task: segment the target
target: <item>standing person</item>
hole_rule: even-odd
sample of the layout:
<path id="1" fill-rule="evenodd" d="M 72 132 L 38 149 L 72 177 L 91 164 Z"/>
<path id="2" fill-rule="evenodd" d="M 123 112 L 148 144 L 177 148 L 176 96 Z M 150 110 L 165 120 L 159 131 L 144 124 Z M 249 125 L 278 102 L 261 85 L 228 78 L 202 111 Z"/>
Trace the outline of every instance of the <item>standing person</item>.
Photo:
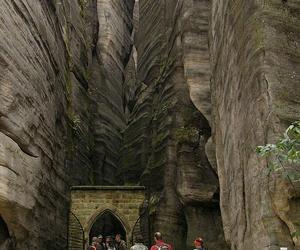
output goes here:
<path id="1" fill-rule="evenodd" d="M 148 247 L 143 244 L 143 238 L 141 236 L 137 236 L 135 240 L 135 244 L 129 249 L 132 250 L 148 250 Z"/>
<path id="2" fill-rule="evenodd" d="M 149 249 L 152 250 L 172 250 L 172 249 L 171 245 L 164 242 L 163 239 L 162 234 L 160 232 L 156 232 L 154 235 L 155 245 L 154 245 Z"/>
<path id="3" fill-rule="evenodd" d="M 98 238 L 97 237 L 93 237 L 92 240 L 92 242 L 88 249 L 89 250 L 97 250 L 98 242 Z"/>
<path id="4" fill-rule="evenodd" d="M 194 241 L 195 249 L 193 250 L 207 250 L 204 248 L 204 244 L 202 238 L 198 238 Z"/>
<path id="5" fill-rule="evenodd" d="M 89 248 L 89 250 L 97 250 L 97 243 L 96 242 L 92 242 L 92 244 Z"/>
<path id="6" fill-rule="evenodd" d="M 103 241 L 103 236 L 100 234 L 98 237 L 98 243 L 97 250 L 106 250 L 105 243 Z"/>
<path id="7" fill-rule="evenodd" d="M 113 240 L 111 236 L 107 236 L 109 237 L 106 237 L 106 250 L 116 250 L 116 248 L 114 244 Z"/>
<path id="8" fill-rule="evenodd" d="M 121 234 L 116 234 L 115 239 L 116 250 L 127 250 L 127 246 L 125 241 L 121 239 Z"/>

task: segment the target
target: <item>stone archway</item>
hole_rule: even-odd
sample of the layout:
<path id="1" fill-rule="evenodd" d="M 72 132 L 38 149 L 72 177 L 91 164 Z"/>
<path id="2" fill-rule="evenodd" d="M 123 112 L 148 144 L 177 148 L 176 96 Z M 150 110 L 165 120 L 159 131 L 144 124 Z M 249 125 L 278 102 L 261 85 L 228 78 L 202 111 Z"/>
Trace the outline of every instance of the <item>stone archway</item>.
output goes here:
<path id="1" fill-rule="evenodd" d="M 109 236 L 113 236 L 117 234 L 121 234 L 122 238 L 123 239 L 127 239 L 127 235 L 129 228 L 124 225 L 125 223 L 121 220 L 119 216 L 109 209 L 105 209 L 107 210 L 102 211 L 96 218 L 91 226 L 89 231 L 86 233 L 89 233 L 89 241 L 90 243 L 93 236 L 98 236 L 100 232 L 103 237 Z"/>
<path id="2" fill-rule="evenodd" d="M 132 233 L 132 228 L 133 228 L 131 224 L 118 208 L 115 206 L 110 205 L 112 204 L 106 204 L 101 206 L 90 216 L 90 217 L 86 223 L 83 227 L 84 227 L 85 234 L 85 238 L 88 239 L 90 232 L 92 228 L 95 223 L 104 213 L 108 212 L 114 216 L 122 225 L 125 231 L 127 237 L 128 236 Z"/>
<path id="3" fill-rule="evenodd" d="M 108 212 L 116 218 L 122 225 L 126 233 L 126 240 L 129 244 L 132 232 L 137 220 L 139 219 L 140 212 L 140 208 L 145 199 L 145 187 L 135 186 L 76 186 L 71 188 L 71 211 L 78 219 L 84 231 L 84 235 L 85 243 L 88 244 L 91 229 L 95 223 L 104 213 Z"/>

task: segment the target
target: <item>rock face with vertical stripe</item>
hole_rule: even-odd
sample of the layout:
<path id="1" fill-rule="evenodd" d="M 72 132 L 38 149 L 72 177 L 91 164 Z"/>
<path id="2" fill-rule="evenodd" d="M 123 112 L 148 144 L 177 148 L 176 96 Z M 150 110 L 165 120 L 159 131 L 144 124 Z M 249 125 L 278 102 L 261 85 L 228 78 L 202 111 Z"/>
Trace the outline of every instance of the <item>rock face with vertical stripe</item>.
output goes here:
<path id="1" fill-rule="evenodd" d="M 80 55 L 84 53 L 85 36 L 83 32 L 84 23 L 80 14 L 80 6 L 76 3 L 71 6 L 68 1 L 58 4 L 53 1 L 47 3 L 28 1 L 2 1 L 0 9 L 2 20 L 0 26 L 1 33 L 0 54 L 0 167 L 1 174 L 0 189 L 0 213 L 8 228 L 17 249 L 36 249 L 41 248 L 60 249 L 65 244 L 66 236 L 65 232 L 67 221 L 65 215 L 68 204 L 68 189 L 69 173 L 66 162 L 67 138 L 71 131 L 69 124 L 72 115 L 71 110 L 72 97 L 71 84 L 78 90 L 78 96 L 84 100 L 86 92 L 83 86 L 83 81 L 78 81 L 75 74 L 71 72 L 70 63 L 84 70 L 85 66 L 80 60 Z M 73 22 L 76 29 L 70 30 L 69 22 Z"/>
<path id="2" fill-rule="evenodd" d="M 122 75 L 131 47 L 132 13 L 133 1 L 102 1 L 90 0 L 68 1 L 53 0 L 49 1 L 5 0 L 1 2 L 0 47 L 0 211 L 1 219 L 9 232 L 8 242 L 17 249 L 66 249 L 68 202 L 70 185 L 85 185 L 102 182 L 107 177 L 107 183 L 114 183 L 113 172 L 118 160 L 117 156 L 121 139 L 120 133 L 124 123 L 122 96 Z M 104 178 L 101 171 L 105 171 Z M 99 159 L 93 155 L 99 155 Z"/>
<path id="3" fill-rule="evenodd" d="M 126 124 L 124 94 L 124 79 L 125 67 L 128 61 L 132 46 L 132 42 L 131 33 L 133 28 L 132 19 L 132 15 L 134 4 L 133 0 L 128 1 L 118 0 L 111 1 L 103 0 L 97 0 L 97 12 L 99 29 L 97 35 L 97 42 L 92 61 L 92 80 L 90 92 L 94 103 L 92 108 L 93 120 L 94 152 L 92 158 L 95 171 L 93 175 L 94 183 L 99 184 L 116 184 L 120 181 L 115 173 L 118 172 L 119 158 L 122 140 L 122 132 Z"/>
<path id="4" fill-rule="evenodd" d="M 170 1 L 158 2 L 140 0 L 139 4 L 140 8 L 140 28 L 135 42 L 138 56 L 137 83 L 141 88 L 124 134 L 124 144 L 121 164 L 124 169 L 125 179 L 129 184 L 138 181 L 150 187 L 149 201 L 154 230 L 166 231 L 166 237 L 181 249 L 186 238 L 185 231 L 189 242 L 200 233 L 207 241 L 208 248 L 219 249 L 223 241 L 221 231 L 203 227 L 213 224 L 206 218 L 212 218 L 217 210 L 211 209 L 214 199 L 218 200 L 218 180 L 220 184 L 220 205 L 226 242 L 234 249 L 276 249 L 280 246 L 286 246 L 292 249 L 299 249 L 299 240 L 293 236 L 299 229 L 299 189 L 296 182 L 292 185 L 279 175 L 267 176 L 267 162 L 255 154 L 255 147 L 270 142 L 274 142 L 289 124 L 299 118 L 299 37 L 297 28 L 299 24 L 299 4 L 294 1 L 213 1 Z M 196 228 L 191 222 L 197 219 L 205 224 Z M 171 237 L 174 227 L 177 231 L 178 242 Z M 172 220 L 172 227 L 167 224 Z M 209 206 L 209 213 L 205 210 Z M 217 245 L 210 245 L 212 241 Z"/>
<path id="5" fill-rule="evenodd" d="M 192 249 L 193 240 L 199 236 L 203 238 L 208 249 L 225 249 L 246 250 L 255 249 L 274 250 L 284 246 L 294 250 L 300 249 L 299 238 L 294 236 L 300 231 L 299 182 L 291 183 L 278 174 L 266 170 L 270 161 L 257 156 L 254 149 L 259 145 L 273 143 L 291 122 L 299 119 L 300 82 L 300 3 L 295 0 L 217 0 L 213 1 L 203 0 L 52 0 L 44 1 L 22 0 L 1 0 L 0 8 L 0 249 L 66 249 L 70 185 L 145 185 L 147 189 L 147 200 L 143 205 L 149 209 L 152 232 L 161 230 L 166 240 L 174 244 L 175 250 Z"/>
<path id="6" fill-rule="evenodd" d="M 152 226 L 152 231 L 161 231 L 167 241 L 172 242 L 176 249 L 193 248 L 193 240 L 200 235 L 206 239 L 208 248 L 215 249 L 226 249 L 218 203 L 218 180 L 216 172 L 212 169 L 205 152 L 205 145 L 210 135 L 210 127 L 209 123 L 211 110 L 210 97 L 210 67 L 208 43 L 208 33 L 209 7 L 207 1 L 153 1 L 139 0 L 139 28 L 136 34 L 135 44 L 137 48 L 137 76 L 136 83 L 140 88 L 127 127 L 124 132 L 124 143 L 122 152 L 121 163 L 123 171 L 123 177 L 127 183 L 140 183 L 147 186 L 149 193 L 149 203 Z"/>
<path id="7" fill-rule="evenodd" d="M 300 68 L 299 51 L 300 47 L 299 24 L 300 3 L 296 1 L 221 1 L 214 1 L 212 5 L 211 36 L 210 43 L 212 74 L 212 106 L 214 111 L 213 126 L 213 140 L 216 146 L 216 155 L 221 194 L 221 209 L 225 236 L 232 249 L 279 249 L 279 246 L 291 249 L 299 249 L 299 239 L 292 237 L 293 233 L 299 229 L 299 213 L 300 209 L 299 190 L 296 184 L 294 189 L 281 175 L 268 174 L 266 161 L 256 155 L 255 150 L 256 146 L 274 142 L 292 122 L 299 118 L 300 82 Z"/>

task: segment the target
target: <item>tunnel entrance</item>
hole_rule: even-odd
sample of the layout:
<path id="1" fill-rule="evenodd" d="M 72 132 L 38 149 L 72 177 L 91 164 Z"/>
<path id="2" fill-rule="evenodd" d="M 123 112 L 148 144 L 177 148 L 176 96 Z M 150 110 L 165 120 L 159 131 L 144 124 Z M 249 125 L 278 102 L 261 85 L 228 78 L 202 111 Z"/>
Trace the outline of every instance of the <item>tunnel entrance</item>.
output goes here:
<path id="1" fill-rule="evenodd" d="M 126 232 L 124 227 L 122 223 L 111 211 L 107 210 L 102 213 L 101 213 L 92 226 L 89 235 L 89 241 L 91 244 L 92 238 L 93 237 L 97 237 L 101 234 L 104 238 L 108 236 L 109 236 L 115 237 L 116 234 L 121 234 L 122 238 L 122 239 L 126 239 Z"/>

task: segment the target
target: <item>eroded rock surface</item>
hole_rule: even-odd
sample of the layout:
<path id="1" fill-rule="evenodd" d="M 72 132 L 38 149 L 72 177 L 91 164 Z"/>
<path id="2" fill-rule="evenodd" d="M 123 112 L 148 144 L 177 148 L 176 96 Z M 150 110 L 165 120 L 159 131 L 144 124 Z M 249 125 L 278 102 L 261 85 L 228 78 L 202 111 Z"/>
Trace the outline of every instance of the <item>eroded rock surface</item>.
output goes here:
<path id="1" fill-rule="evenodd" d="M 297 228 L 299 221 L 299 193 L 278 176 L 267 177 L 266 162 L 255 154 L 255 147 L 270 142 L 274 142 L 276 137 L 283 132 L 289 123 L 299 118 L 299 105 L 300 95 L 299 82 L 300 78 L 299 43 L 299 14 L 300 6 L 298 1 L 241 1 L 214 1 L 212 5 L 211 43 L 212 77 L 212 90 L 214 114 L 213 130 L 221 195 L 221 207 L 225 236 L 233 249 L 279 249 L 279 246 L 285 246 L 289 249 L 299 249 L 299 240 L 292 239 L 291 235 Z"/>
<path id="2" fill-rule="evenodd" d="M 98 183 L 104 179 L 97 176 L 99 162 L 95 163 L 92 154 L 99 154 L 99 148 L 105 148 L 107 162 L 114 166 L 117 161 L 112 145 L 118 149 L 120 145 L 120 130 L 124 123 L 122 113 L 122 73 L 130 50 L 131 14 L 134 1 L 94 1 L 59 1 L 6 0 L 1 2 L 0 11 L 1 16 L 0 33 L 0 178 L 0 213 L 9 230 L 10 236 L 16 244 L 16 249 L 66 249 L 68 202 L 70 185 Z M 95 121 L 95 113 L 102 112 L 104 107 L 107 111 L 105 116 L 109 118 Z M 103 92 L 95 101 L 95 95 L 102 92 L 93 91 L 96 86 Z M 98 140 L 98 131 L 105 136 Z M 104 74 L 91 73 L 99 71 Z"/>
<path id="3" fill-rule="evenodd" d="M 255 154 L 256 146 L 274 141 L 292 121 L 299 119 L 300 44 L 299 25 L 300 8 L 299 1 L 215 0 L 180 0 L 168 1 L 146 0 L 56 0 L 42 1 L 20 0 L 2 0 L 0 7 L 0 230 L 0 247 L 23 249 L 66 249 L 69 185 L 114 184 L 142 184 L 148 187 L 148 200 L 153 231 L 162 230 L 166 239 L 174 244 L 176 249 L 191 249 L 194 238 L 202 236 L 210 249 L 229 249 L 245 250 L 278 249 L 280 245 L 299 250 L 299 239 L 291 236 L 299 229 L 299 186 L 292 186 L 279 175 L 266 175 L 267 162 Z"/>
<path id="4" fill-rule="evenodd" d="M 226 249 L 218 204 L 218 179 L 205 154 L 205 144 L 210 135 L 210 92 L 209 83 L 210 71 L 209 67 L 208 32 L 208 22 L 209 16 L 208 5 L 206 1 L 195 2 L 191 1 L 153 1 L 139 0 L 140 11 L 139 28 L 137 32 L 135 42 L 137 49 L 137 85 L 140 86 L 136 102 L 131 114 L 128 126 L 124 133 L 124 144 L 121 162 L 125 183 L 140 183 L 147 186 L 149 190 L 149 198 L 152 226 L 152 231 L 160 231 L 164 233 L 166 240 L 172 242 L 176 249 L 192 248 L 193 240 L 201 234 L 206 240 L 208 248 L 217 249 Z"/>
<path id="5" fill-rule="evenodd" d="M 95 166 L 94 179 L 94 183 L 99 184 L 117 184 L 118 180 L 116 173 L 118 169 L 122 137 L 121 133 L 126 126 L 124 95 L 123 88 L 125 65 L 127 64 L 131 50 L 132 44 L 131 32 L 133 28 L 132 19 L 132 14 L 134 5 L 134 1 L 113 0 L 115 1 L 99 0 L 97 4 L 99 27 L 95 52 L 92 61 L 92 74 L 91 87 L 90 91 L 94 104 L 92 111 L 93 115 L 93 121 L 94 151 L 92 159 Z"/>
<path id="6" fill-rule="evenodd" d="M 56 249 L 60 248 L 61 244 L 65 244 L 66 214 L 68 187 L 67 183 L 68 179 L 65 161 L 66 157 L 64 139 L 67 133 L 66 92 L 65 78 L 67 73 L 66 47 L 62 33 L 63 25 L 56 14 L 56 5 L 45 4 L 29 1 L 2 1 L 0 9 L 2 20 L 0 26 L 1 33 L 0 56 L 1 65 L 0 92 L 0 128 L 1 132 L 0 149 L 1 180 L 0 203 L 0 212 L 10 231 L 16 239 L 18 249 L 36 249 L 40 247 Z M 59 7 L 63 9 L 67 7 L 68 3 Z M 53 231 L 53 227 L 58 229 Z"/>

